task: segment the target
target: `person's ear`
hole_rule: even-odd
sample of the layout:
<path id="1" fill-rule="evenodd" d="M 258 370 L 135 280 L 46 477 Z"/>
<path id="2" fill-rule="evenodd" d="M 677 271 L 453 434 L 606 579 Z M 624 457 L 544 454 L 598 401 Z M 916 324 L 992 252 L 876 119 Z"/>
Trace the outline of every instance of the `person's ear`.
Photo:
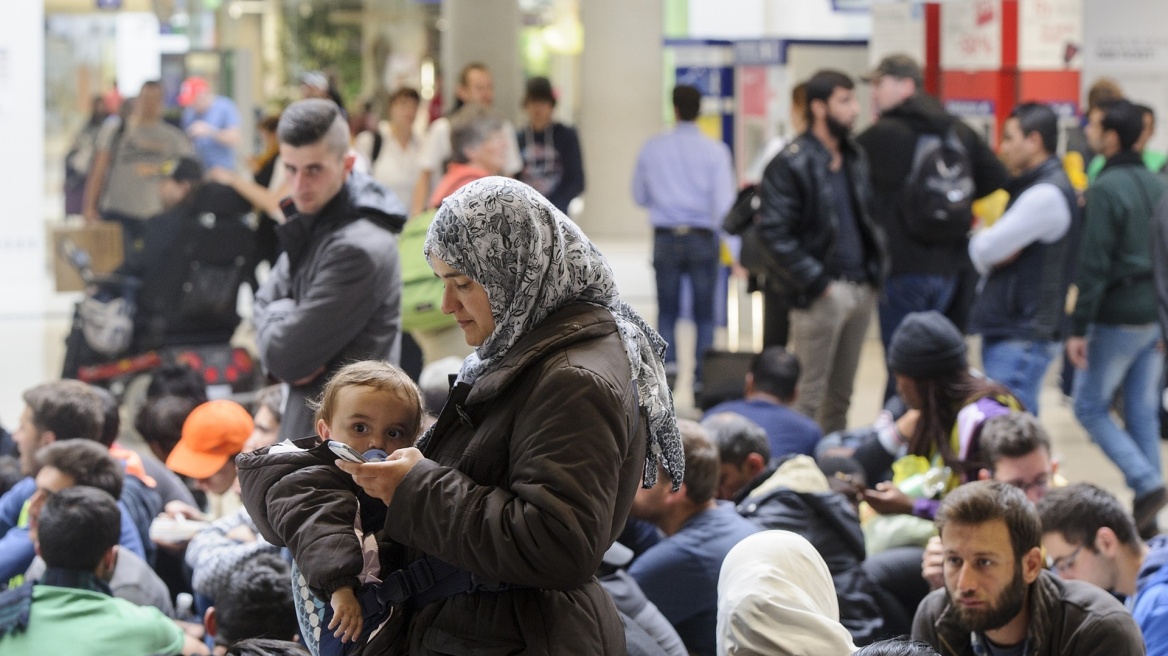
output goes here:
<path id="1" fill-rule="evenodd" d="M 108 581 L 112 579 L 114 569 L 116 565 L 118 545 L 113 545 L 106 552 L 99 563 L 99 569 L 97 573 L 98 577 L 104 581 Z"/>
<path id="2" fill-rule="evenodd" d="M 1027 584 L 1033 583 L 1038 577 L 1043 568 L 1043 559 L 1041 547 L 1034 547 L 1024 554 L 1022 561 L 1022 573 L 1024 582 Z"/>
<path id="3" fill-rule="evenodd" d="M 748 397 L 755 393 L 754 380 L 753 373 L 747 372 L 745 376 L 744 385 L 744 396 Z"/>
<path id="4" fill-rule="evenodd" d="M 216 611 L 214 606 L 209 606 L 205 612 L 203 620 L 203 624 L 206 631 L 206 634 L 213 637 L 217 635 L 217 624 Z"/>
<path id="5" fill-rule="evenodd" d="M 1058 460 L 1052 459 L 1051 461 L 1050 472 L 1052 480 L 1051 482 L 1053 485 L 1053 478 L 1058 475 L 1059 465 L 1060 464 Z"/>
<path id="6" fill-rule="evenodd" d="M 989 469 L 983 468 L 978 471 L 977 480 L 992 480 L 992 474 Z"/>
<path id="7" fill-rule="evenodd" d="M 322 439 L 327 440 L 331 439 L 331 437 L 328 425 L 323 418 L 318 420 L 316 425 L 317 433 Z"/>
<path id="8" fill-rule="evenodd" d="M 766 468 L 767 463 L 761 454 L 755 453 L 749 453 L 746 458 L 745 463 L 749 478 L 752 480 Z"/>
<path id="9" fill-rule="evenodd" d="M 1120 546 L 1120 542 L 1113 529 L 1102 525 L 1096 532 L 1093 545 L 1088 546 L 1103 555 L 1110 557 L 1114 557 Z"/>
<path id="10" fill-rule="evenodd" d="M 42 431 L 39 446 L 42 447 L 53 443 L 57 441 L 57 437 L 54 431 L 50 430 Z"/>
<path id="11" fill-rule="evenodd" d="M 356 156 L 351 150 L 347 150 L 345 154 L 343 160 L 343 165 L 344 173 L 347 174 L 351 172 L 356 161 Z"/>

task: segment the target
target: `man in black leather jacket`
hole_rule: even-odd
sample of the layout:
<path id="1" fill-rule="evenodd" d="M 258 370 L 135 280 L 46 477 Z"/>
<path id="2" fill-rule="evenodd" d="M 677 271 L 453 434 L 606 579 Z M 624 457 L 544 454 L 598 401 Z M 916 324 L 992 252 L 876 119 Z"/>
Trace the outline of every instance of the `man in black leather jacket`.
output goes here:
<path id="1" fill-rule="evenodd" d="M 852 80 L 843 73 L 827 70 L 816 73 L 807 83 L 809 129 L 785 148 L 767 167 L 761 184 L 758 234 L 773 258 L 773 285 L 782 288 L 791 301 L 791 347 L 805 367 L 795 408 L 818 421 L 825 433 L 844 428 L 862 343 L 887 266 L 883 235 L 870 216 L 872 194 L 866 155 L 850 139 L 850 131 L 859 113 Z"/>

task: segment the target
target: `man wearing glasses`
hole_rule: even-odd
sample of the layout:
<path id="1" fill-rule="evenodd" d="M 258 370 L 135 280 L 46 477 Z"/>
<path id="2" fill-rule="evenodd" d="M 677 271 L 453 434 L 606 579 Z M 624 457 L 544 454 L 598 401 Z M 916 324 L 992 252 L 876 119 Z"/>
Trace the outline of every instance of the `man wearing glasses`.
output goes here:
<path id="1" fill-rule="evenodd" d="M 1125 600 L 1143 634 L 1149 656 L 1168 655 L 1168 566 L 1168 536 L 1158 536 L 1145 543 L 1139 537 L 1133 519 L 1113 495 L 1091 484 L 1082 483 L 1049 492 L 1038 507 L 1043 529 L 1042 541 L 1051 570 L 1064 579 L 1082 580 L 1096 585 Z"/>
<path id="2" fill-rule="evenodd" d="M 1058 464 L 1052 457 L 1049 436 L 1037 418 L 1028 413 L 1013 412 L 986 420 L 980 436 L 981 451 L 987 467 L 979 471 L 979 480 L 996 480 L 1021 490 L 1032 503 L 1038 504 L 1051 488 L 1065 486 L 1066 482 L 1057 472 Z M 934 537 L 929 540 L 923 555 L 921 573 L 933 591 L 944 584 L 943 574 L 944 556 L 939 537 Z"/>

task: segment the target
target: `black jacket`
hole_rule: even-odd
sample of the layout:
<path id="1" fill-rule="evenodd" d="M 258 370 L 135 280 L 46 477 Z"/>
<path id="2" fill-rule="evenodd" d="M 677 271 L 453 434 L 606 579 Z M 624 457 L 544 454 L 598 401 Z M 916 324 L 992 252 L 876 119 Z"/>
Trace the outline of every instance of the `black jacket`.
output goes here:
<path id="1" fill-rule="evenodd" d="M 891 258 L 891 274 L 940 274 L 951 275 L 968 266 L 967 240 L 948 245 L 928 245 L 912 239 L 906 234 L 903 223 L 905 182 L 911 171 L 918 135 L 930 133 L 943 135 L 953 126 L 972 160 L 976 197 L 980 198 L 1002 187 L 1009 178 L 1005 168 L 991 149 L 969 126 L 947 113 L 937 100 L 925 94 L 916 94 L 883 114 L 877 122 L 857 137 L 857 141 L 871 161 L 872 181 L 875 197 L 872 210 L 874 219 L 884 230 L 888 240 Z"/>
<path id="2" fill-rule="evenodd" d="M 269 453 L 270 447 L 242 454 L 236 460 L 244 505 L 261 535 L 274 546 L 287 546 L 314 594 L 326 602 L 335 590 L 344 587 L 357 587 L 364 563 L 361 543 L 354 529 L 356 519 L 360 513 L 362 530 L 369 535 L 380 530 L 385 520 L 385 504 L 365 495 L 350 476 L 335 466 L 336 457 L 317 436 L 298 440 L 296 445 L 309 450 L 299 452 Z"/>
<path id="3" fill-rule="evenodd" d="M 354 172 L 339 193 L 315 215 L 295 215 L 277 229 L 284 252 L 255 296 L 254 317 L 258 353 L 267 373 L 289 384 L 288 398 L 280 428 L 280 439 L 296 439 L 315 433 L 311 410 L 305 405 L 306 399 L 318 397 L 328 376 L 349 362 L 368 359 L 398 362 L 399 354 L 401 278 L 396 237 L 405 223 L 405 207 L 390 191 L 366 175 Z M 310 378 L 310 382 L 298 385 L 292 383 Z"/>
<path id="4" fill-rule="evenodd" d="M 1030 587 L 1029 604 L 1031 616 L 1028 634 L 1029 648 L 1025 656 L 1143 656 L 1145 649 L 1140 630 L 1126 608 L 1111 595 L 1098 587 L 1081 581 L 1065 581 L 1044 569 Z M 932 592 L 920 603 L 913 624 L 912 637 L 930 644 L 943 656 L 975 656 L 970 641 L 970 631 L 961 625 L 951 604 L 948 591 L 943 588 Z"/>
<path id="5" fill-rule="evenodd" d="M 831 154 L 815 136 L 806 131 L 780 152 L 766 168 L 760 186 L 760 205 L 757 234 L 775 259 L 781 278 L 775 286 L 787 294 L 795 307 L 806 307 L 826 289 L 833 277 L 827 266 L 836 244 L 839 222 L 828 176 Z M 883 234 L 873 221 L 869 210 L 872 198 L 867 157 L 852 141 L 844 141 L 841 146 L 852 189 L 855 212 L 864 249 L 864 269 L 870 283 L 878 287 L 884 281 L 887 260 Z"/>
<path id="6" fill-rule="evenodd" d="M 877 602 L 874 585 L 861 567 L 866 555 L 864 538 L 857 515 L 843 494 L 836 492 L 803 493 L 782 486 L 753 496 L 752 492 L 768 480 L 775 470 L 770 470 L 755 479 L 736 499 L 739 514 L 768 530 L 784 530 L 797 533 L 809 541 L 823 558 L 831 574 L 839 602 L 840 621 L 852 636 L 857 645 L 867 644 L 877 637 L 884 624 L 883 614 Z"/>
<path id="7" fill-rule="evenodd" d="M 1023 248 L 1014 260 L 990 272 L 984 279 L 970 313 L 969 332 L 987 338 L 1056 341 L 1062 338 L 1066 329 L 1065 304 L 1066 292 L 1073 279 L 1081 224 L 1081 213 L 1076 194 L 1057 158 L 1052 157 L 1039 166 L 1011 181 L 1007 188 L 1011 197 L 1007 210 L 1022 193 L 1039 183 L 1052 184 L 1059 188 L 1070 210 L 1071 222 L 1066 234 L 1060 240 L 1048 244 L 1037 240 Z"/>

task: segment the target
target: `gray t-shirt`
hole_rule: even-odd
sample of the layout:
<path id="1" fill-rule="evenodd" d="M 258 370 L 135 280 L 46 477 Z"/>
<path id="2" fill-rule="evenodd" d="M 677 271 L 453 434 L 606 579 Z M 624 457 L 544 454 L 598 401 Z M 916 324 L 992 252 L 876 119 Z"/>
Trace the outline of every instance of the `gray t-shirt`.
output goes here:
<path id="1" fill-rule="evenodd" d="M 160 168 L 162 163 L 177 156 L 191 153 L 190 143 L 182 131 L 162 121 L 152 124 L 130 124 L 119 134 L 120 121 L 115 120 L 104 123 L 97 139 L 97 151 L 112 149 L 112 157 L 99 207 L 102 213 L 112 212 L 145 220 L 162 211 L 157 182 L 161 179 Z"/>
<path id="2" fill-rule="evenodd" d="M 175 618 L 175 612 L 167 586 L 142 558 L 127 549 L 119 548 L 113 574 L 108 584 L 114 596 L 140 606 L 148 606 L 156 608 L 168 617 Z M 38 580 L 44 575 L 45 565 L 43 559 L 37 556 L 25 574 L 27 580 Z"/>

